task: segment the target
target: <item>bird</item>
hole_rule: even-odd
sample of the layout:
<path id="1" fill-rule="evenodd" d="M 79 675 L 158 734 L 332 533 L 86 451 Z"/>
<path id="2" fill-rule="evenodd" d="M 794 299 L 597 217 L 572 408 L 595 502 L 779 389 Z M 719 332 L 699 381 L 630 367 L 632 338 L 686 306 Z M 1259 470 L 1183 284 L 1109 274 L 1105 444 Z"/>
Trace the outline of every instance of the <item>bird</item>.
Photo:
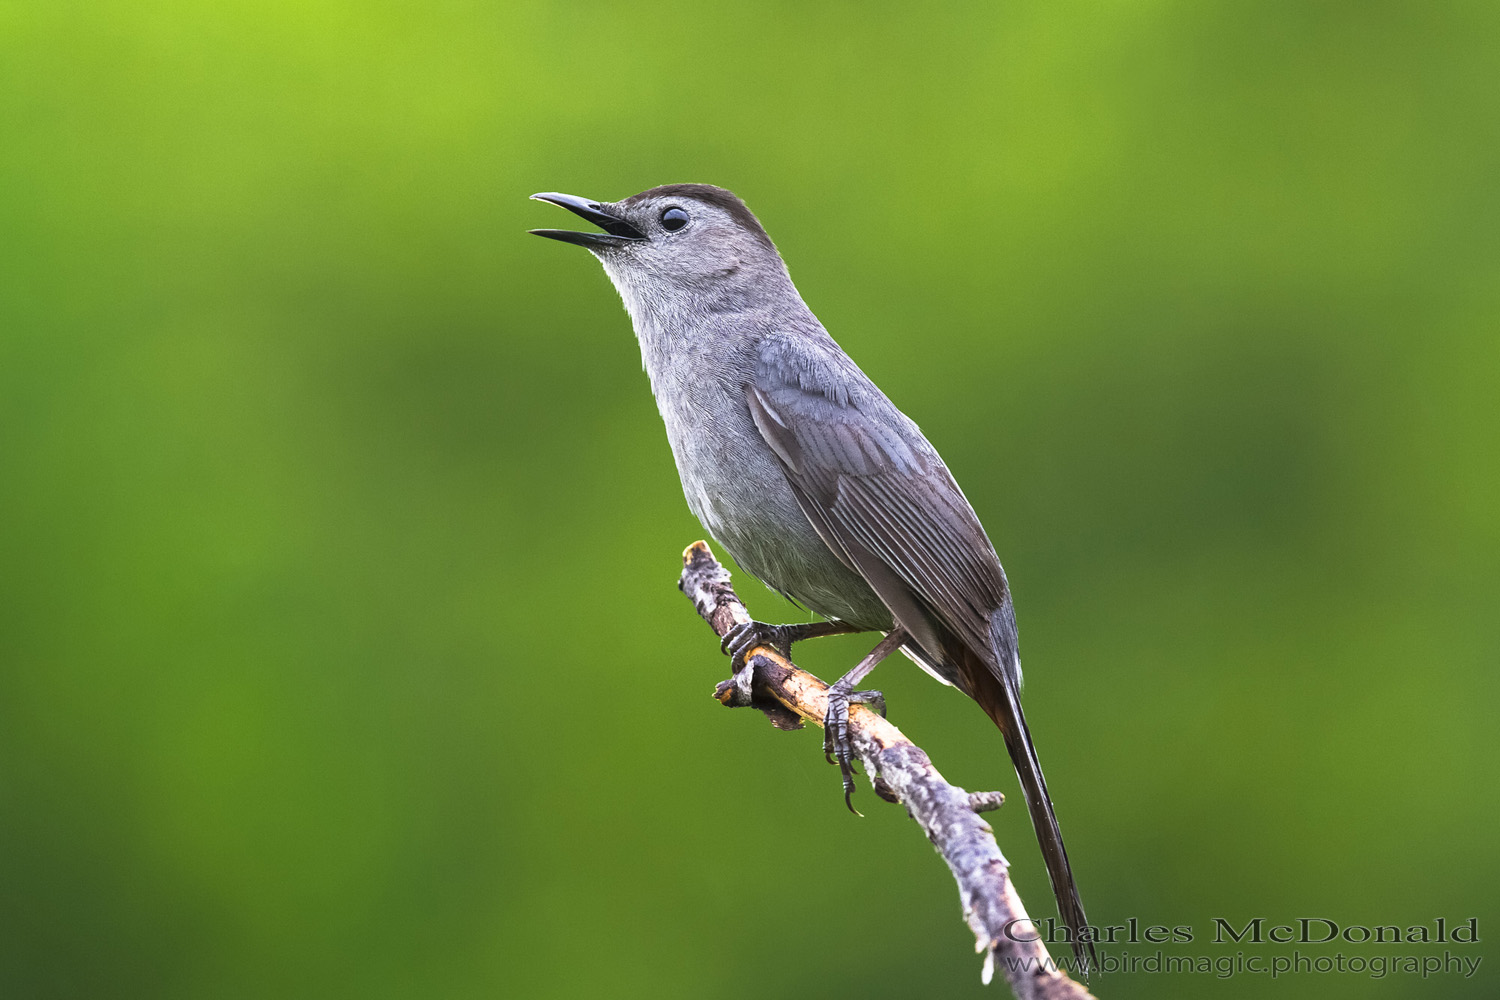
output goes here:
<path id="1" fill-rule="evenodd" d="M 850 703 L 869 702 L 884 710 L 881 696 L 855 688 L 882 658 L 897 648 L 934 677 L 972 697 L 999 728 L 1017 774 L 1070 943 L 1084 968 L 1097 967 L 1092 935 L 1020 699 L 1022 678 L 1014 606 L 1006 575 L 980 520 L 935 448 L 842 349 L 803 301 L 771 237 L 743 200 L 724 188 L 698 182 L 661 185 L 612 203 L 548 191 L 531 197 L 571 211 L 600 231 L 537 229 L 532 234 L 583 247 L 599 260 L 630 316 L 688 505 L 712 537 L 749 573 L 825 620 L 799 624 L 745 623 L 724 638 L 738 670 L 752 647 L 769 644 L 789 654 L 793 643 L 818 636 L 875 630 L 884 633 L 881 643 L 830 688 L 824 745 L 840 767 L 847 805 L 854 788 L 846 721 Z"/>

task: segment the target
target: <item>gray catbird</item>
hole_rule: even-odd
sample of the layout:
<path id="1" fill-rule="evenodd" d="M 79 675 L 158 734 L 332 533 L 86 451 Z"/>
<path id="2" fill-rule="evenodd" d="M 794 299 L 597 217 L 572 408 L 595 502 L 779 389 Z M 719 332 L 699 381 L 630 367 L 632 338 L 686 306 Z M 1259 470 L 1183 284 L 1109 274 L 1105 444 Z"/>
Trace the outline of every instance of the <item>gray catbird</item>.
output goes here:
<path id="1" fill-rule="evenodd" d="M 852 786 L 847 728 L 848 702 L 879 697 L 853 688 L 885 654 L 898 647 L 935 677 L 973 697 L 1000 728 L 1018 774 L 1064 922 L 1078 958 L 1093 957 L 1091 935 L 1020 701 L 1021 674 L 1012 601 L 1001 564 L 975 513 L 932 445 L 840 348 L 801 299 L 770 237 L 745 204 L 729 191 L 700 183 L 656 187 L 612 204 L 551 192 L 532 196 L 569 210 L 601 228 L 602 233 L 533 229 L 534 234 L 582 246 L 599 258 L 632 319 L 689 506 L 709 532 L 745 570 L 829 621 L 804 625 L 747 624 L 725 638 L 739 669 L 749 648 L 766 643 L 788 651 L 793 641 L 842 632 L 882 630 L 885 641 L 831 688 L 826 741 L 841 766 L 847 799 Z"/>

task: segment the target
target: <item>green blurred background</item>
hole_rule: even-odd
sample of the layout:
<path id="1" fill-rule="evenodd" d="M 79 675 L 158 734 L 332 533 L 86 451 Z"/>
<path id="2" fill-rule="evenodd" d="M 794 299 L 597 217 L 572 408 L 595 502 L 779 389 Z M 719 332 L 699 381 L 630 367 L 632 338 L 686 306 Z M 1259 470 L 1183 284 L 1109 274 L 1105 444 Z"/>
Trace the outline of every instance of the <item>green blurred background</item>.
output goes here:
<path id="1" fill-rule="evenodd" d="M 727 665 L 674 586 L 680 549 L 703 533 L 686 510 L 627 320 L 587 253 L 524 235 L 566 217 L 525 197 L 549 189 L 613 200 L 661 182 L 708 181 L 734 188 L 758 211 L 825 325 L 942 450 L 995 538 L 1017 594 L 1031 718 L 1092 918 L 1192 926 L 1197 940 L 1167 954 L 1217 955 L 1211 919 L 1324 917 L 1362 925 L 1479 918 L 1482 956 L 1496 927 L 1500 354 L 1500 10 L 1493 3 L 735 4 L 0 1 L 0 995 L 7 997 L 913 997 L 986 995 L 949 876 L 902 812 L 859 792 L 867 819 L 848 816 L 814 730 L 785 735 L 708 697 Z M 876 674 L 894 717 L 960 785 L 1016 791 L 999 736 L 974 706 L 900 662 Z M 1493 997 L 1493 975 L 1479 975 L 1104 976 L 1104 996 Z M 993 821 L 1035 914 L 1054 912 L 1024 810 L 1007 806 Z M 811 643 L 798 659 L 832 677 L 868 642 Z M 760 618 L 798 614 L 743 576 L 740 590 Z M 1443 953 L 1437 946 L 1345 947 L 1350 955 Z"/>

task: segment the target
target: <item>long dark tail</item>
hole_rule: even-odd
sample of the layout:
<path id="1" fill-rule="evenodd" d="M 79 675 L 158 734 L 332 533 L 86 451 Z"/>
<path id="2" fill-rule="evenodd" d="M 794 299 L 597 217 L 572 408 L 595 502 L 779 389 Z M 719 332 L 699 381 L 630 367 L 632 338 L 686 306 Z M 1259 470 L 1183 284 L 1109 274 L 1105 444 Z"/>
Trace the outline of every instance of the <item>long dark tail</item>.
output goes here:
<path id="1" fill-rule="evenodd" d="M 969 650 L 964 651 L 964 672 L 977 701 L 1001 730 L 1020 782 L 1062 919 L 1069 931 L 1074 955 L 1091 970 L 1097 969 L 1097 956 L 1085 913 L 1032 739 L 1020 705 L 1018 672 L 1006 661 L 1014 656 L 1003 649 L 997 651 L 1001 663 L 1007 663 L 1000 676 Z"/>

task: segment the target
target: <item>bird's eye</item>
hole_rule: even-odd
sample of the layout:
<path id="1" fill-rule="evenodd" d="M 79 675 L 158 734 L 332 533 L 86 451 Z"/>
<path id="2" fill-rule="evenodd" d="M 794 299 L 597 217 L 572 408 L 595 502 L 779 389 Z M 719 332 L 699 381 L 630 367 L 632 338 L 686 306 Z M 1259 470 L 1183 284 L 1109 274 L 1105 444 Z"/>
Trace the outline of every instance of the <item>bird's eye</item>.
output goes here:
<path id="1" fill-rule="evenodd" d="M 663 228 L 670 232 L 679 230 L 685 226 L 689 220 L 689 216 L 686 211 L 678 207 L 671 207 L 662 212 L 661 221 Z"/>

